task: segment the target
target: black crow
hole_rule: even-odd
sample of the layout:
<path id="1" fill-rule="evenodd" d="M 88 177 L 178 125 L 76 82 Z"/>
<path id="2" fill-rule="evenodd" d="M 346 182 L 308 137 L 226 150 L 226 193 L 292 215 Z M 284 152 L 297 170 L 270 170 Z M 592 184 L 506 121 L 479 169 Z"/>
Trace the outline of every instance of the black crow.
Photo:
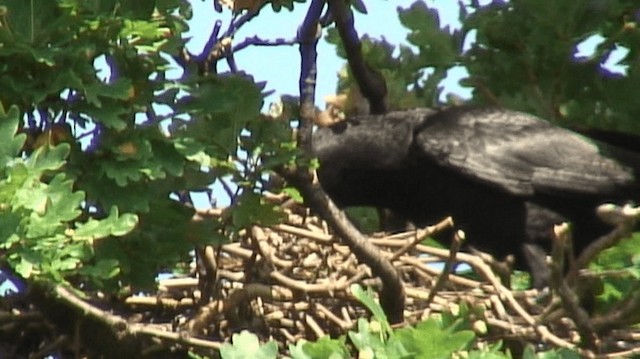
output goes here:
<path id="1" fill-rule="evenodd" d="M 605 202 L 623 202 L 640 198 L 640 189 L 636 177 L 640 171 L 640 155 L 605 143 L 599 143 L 528 114 L 503 109 L 462 106 L 439 110 L 419 109 L 352 118 L 331 127 L 315 130 L 313 137 L 313 150 L 319 161 L 318 178 L 325 191 L 340 206 L 372 206 L 386 208 L 418 225 L 427 225 L 451 215 L 457 227 L 466 231 L 468 244 L 501 258 L 513 253 L 517 264 L 531 271 L 534 287 L 541 287 L 547 284 L 548 272 L 545 257 L 550 248 L 553 226 L 566 221 L 573 223 L 574 247 L 577 253 L 598 237 L 612 229 L 596 217 L 595 208 Z"/>

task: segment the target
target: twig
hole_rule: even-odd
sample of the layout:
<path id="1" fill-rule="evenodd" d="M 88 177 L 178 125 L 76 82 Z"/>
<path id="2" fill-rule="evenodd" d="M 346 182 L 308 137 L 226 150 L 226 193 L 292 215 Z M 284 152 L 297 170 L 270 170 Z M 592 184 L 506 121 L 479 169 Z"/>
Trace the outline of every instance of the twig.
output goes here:
<path id="1" fill-rule="evenodd" d="M 132 306 L 155 306 L 163 308 L 193 307 L 195 304 L 193 300 L 189 298 L 184 298 L 177 300 L 172 298 L 150 297 L 137 296 L 133 296 L 125 299 L 124 304 Z"/>
<path id="2" fill-rule="evenodd" d="M 581 337 L 589 349 L 594 350 L 598 350 L 600 341 L 589 318 L 588 313 L 581 307 L 577 297 L 563 278 L 564 259 L 566 252 L 566 243 L 571 241 L 570 231 L 567 223 L 554 226 L 554 237 L 552 251 L 552 258 L 554 259 L 551 264 L 551 281 L 553 289 L 559 296 L 564 309 L 574 321 Z"/>
<path id="3" fill-rule="evenodd" d="M 202 52 L 198 55 L 192 57 L 196 63 L 203 63 L 209 58 L 213 51 L 215 45 L 220 41 L 218 37 L 222 23 L 220 20 L 216 20 L 213 28 L 206 43 L 203 48 Z"/>
<path id="4" fill-rule="evenodd" d="M 194 335 L 201 333 L 204 329 L 213 319 L 217 315 L 224 312 L 232 312 L 241 304 L 256 298 L 261 297 L 271 300 L 280 300 L 291 299 L 293 296 L 291 292 L 284 288 L 273 287 L 268 285 L 258 284 L 249 284 L 243 288 L 233 291 L 227 299 L 214 301 L 206 305 L 201 307 L 197 315 L 192 318 L 187 325 L 188 332 Z"/>
<path id="5" fill-rule="evenodd" d="M 249 37 L 244 40 L 240 43 L 234 46 L 231 51 L 233 52 L 237 52 L 247 47 L 252 46 L 266 46 L 268 47 L 273 46 L 294 45 L 298 43 L 297 39 L 285 39 L 279 38 L 272 40 L 263 39 L 257 36 L 252 36 L 254 37 Z"/>
<path id="6" fill-rule="evenodd" d="M 430 292 L 429 296 L 426 300 L 427 304 L 431 303 L 437 293 L 444 285 L 456 261 L 456 256 L 464 240 L 464 233 L 461 231 L 457 231 L 454 235 L 453 241 L 452 241 L 449 253 L 450 253 L 444 267 L 435 284 L 432 288 Z"/>
<path id="7" fill-rule="evenodd" d="M 62 335 L 58 337 L 53 341 L 45 345 L 39 350 L 35 353 L 30 354 L 29 359 L 33 359 L 46 357 L 48 353 L 49 354 L 50 354 L 52 350 L 60 346 L 69 339 L 66 335 Z"/>
<path id="8" fill-rule="evenodd" d="M 250 11 L 238 17 L 236 17 L 232 20 L 224 34 L 221 36 L 224 38 L 229 37 L 233 37 L 238 30 L 247 23 L 256 17 L 260 13 L 260 8 L 255 11 Z M 267 3 L 265 1 L 262 6 Z"/>
<path id="9" fill-rule="evenodd" d="M 574 264 L 567 275 L 567 280 L 571 283 L 576 279 L 579 270 L 587 267 L 587 266 L 601 251 L 614 245 L 624 238 L 628 237 L 633 229 L 636 221 L 634 217 L 632 217 L 622 221 L 609 233 L 599 238 L 587 246 L 581 253 L 575 261 Z"/>
<path id="10" fill-rule="evenodd" d="M 181 343 L 189 346 L 210 349 L 219 349 L 221 344 L 207 340 L 202 340 L 194 338 L 185 337 L 179 333 L 168 332 L 164 330 L 155 329 L 147 325 L 139 324 L 128 324 L 126 320 L 121 317 L 102 310 L 82 300 L 69 290 L 59 285 L 52 288 L 53 292 L 58 299 L 80 311 L 83 316 L 91 318 L 107 325 L 110 329 L 115 331 L 118 337 L 122 340 L 123 338 L 134 339 L 138 338 L 142 335 L 169 340 L 176 343 Z"/>
<path id="11" fill-rule="evenodd" d="M 329 244 L 334 243 L 334 237 L 330 235 L 322 233 L 311 231 L 297 227 L 285 224 L 279 224 L 272 227 L 273 229 L 287 233 L 302 237 L 309 238 L 322 243 Z"/>
<path id="12" fill-rule="evenodd" d="M 636 292 L 623 302 L 619 303 L 606 314 L 594 317 L 592 320 L 593 325 L 598 331 L 602 331 L 621 326 L 637 324 L 638 320 L 640 320 L 640 316 L 638 308 L 640 308 L 640 293 Z"/>
<path id="13" fill-rule="evenodd" d="M 334 292 L 338 290 L 344 290 L 348 288 L 346 280 L 336 282 L 318 283 L 311 284 L 304 281 L 295 280 L 286 276 L 281 273 L 275 271 L 270 274 L 272 278 L 278 282 L 286 287 L 293 288 L 302 292 L 307 293 L 321 293 Z"/>
<path id="14" fill-rule="evenodd" d="M 294 263 L 293 261 L 285 260 L 280 258 L 276 256 L 276 250 L 270 245 L 268 241 L 268 237 L 262 228 L 258 226 L 252 226 L 251 231 L 251 236 L 254 240 L 257 247 L 261 255 L 270 263 L 277 267 L 282 268 L 289 268 L 293 267 Z"/>
<path id="15" fill-rule="evenodd" d="M 348 322 L 340 318 L 327 308 L 323 305 L 319 303 L 316 303 L 315 306 L 318 312 L 322 315 L 326 317 L 337 325 L 343 330 L 345 331 L 354 327 L 354 323 L 351 321 Z"/>
<path id="16" fill-rule="evenodd" d="M 309 314 L 311 313 L 306 313 L 305 315 L 304 313 L 304 318 L 305 322 L 307 325 L 314 333 L 317 338 L 321 338 L 327 335 L 325 333 L 322 329 L 318 324 L 316 320 Z"/>
<path id="17" fill-rule="evenodd" d="M 422 230 L 417 231 L 413 232 L 415 233 L 414 239 L 398 250 L 391 256 L 390 260 L 394 260 L 396 259 L 413 248 L 427 237 L 431 236 L 440 232 L 448 228 L 453 227 L 453 219 L 450 217 L 448 217 L 443 220 L 434 226 L 430 226 Z"/>

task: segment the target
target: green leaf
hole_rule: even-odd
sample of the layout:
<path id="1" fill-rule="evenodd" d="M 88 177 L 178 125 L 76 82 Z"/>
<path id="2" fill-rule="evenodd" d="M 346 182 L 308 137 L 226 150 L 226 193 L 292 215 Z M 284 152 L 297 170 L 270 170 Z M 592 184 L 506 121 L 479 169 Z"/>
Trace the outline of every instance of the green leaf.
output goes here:
<path id="1" fill-rule="evenodd" d="M 28 168 L 22 163 L 18 162 L 7 169 L 7 179 L 0 181 L 0 204 L 6 205 L 10 204 L 17 204 L 14 202 L 16 194 L 25 184 L 28 180 L 33 179 L 30 175 Z"/>
<path id="2" fill-rule="evenodd" d="M 12 200 L 14 208 L 24 208 L 30 211 L 30 215 L 33 217 L 42 216 L 46 213 L 47 209 L 50 204 L 49 200 L 46 194 L 46 185 L 42 183 L 34 181 L 29 181 L 27 185 L 17 191 L 16 192 Z"/>
<path id="3" fill-rule="evenodd" d="M 33 263 L 25 258 L 21 258 L 19 262 L 14 268 L 17 274 L 18 274 L 23 278 L 29 278 L 32 276 L 34 267 L 34 263 Z"/>
<path id="4" fill-rule="evenodd" d="M 102 220 L 90 219 L 85 223 L 79 224 L 74 232 L 73 237 L 76 239 L 98 239 L 110 236 L 123 236 L 130 232 L 136 225 L 138 221 L 138 217 L 133 214 L 127 214 L 119 215 L 117 207 L 113 206 L 111 209 L 108 217 Z"/>
<path id="5" fill-rule="evenodd" d="M 46 171 L 51 171 L 56 170 L 65 165 L 66 159 L 70 152 L 70 145 L 67 143 L 61 143 L 54 147 L 46 145 L 42 146 L 35 150 L 32 154 L 26 161 L 27 166 L 36 173 L 40 174 Z"/>
<path id="6" fill-rule="evenodd" d="M 119 2 L 120 8 L 119 8 L 123 15 L 136 19 L 141 19 L 148 20 L 153 12 L 156 2 L 155 0 L 148 0 L 144 1 L 134 0 L 121 0 Z"/>
<path id="7" fill-rule="evenodd" d="M 282 192 L 291 197 L 295 202 L 299 203 L 303 203 L 303 198 L 300 192 L 296 188 L 292 187 L 287 187 L 282 190 Z"/>
<path id="8" fill-rule="evenodd" d="M 180 154 L 176 149 L 173 144 L 165 141 L 152 141 L 152 159 L 158 162 L 163 170 L 170 175 L 178 177 L 184 175 L 185 157 Z"/>
<path id="9" fill-rule="evenodd" d="M 115 81 L 108 84 L 100 82 L 95 82 L 84 87 L 84 90 L 86 98 L 89 104 L 91 104 L 99 108 L 103 106 L 100 97 L 115 99 L 126 100 L 133 96 L 133 88 L 131 80 L 127 78 L 120 78 Z"/>
<path id="10" fill-rule="evenodd" d="M 120 273 L 119 262 L 114 259 L 103 259 L 98 261 L 95 265 L 91 265 L 85 266 L 80 269 L 79 273 L 90 277 L 102 279 L 110 279 L 116 277 Z"/>
<path id="11" fill-rule="evenodd" d="M 375 319 L 382 325 L 383 329 L 386 333 L 391 333 L 391 329 L 389 325 L 388 320 L 384 311 L 378 302 L 376 302 L 370 289 L 366 291 L 358 284 L 352 284 L 350 287 L 351 293 L 363 304 L 371 311 Z"/>
<path id="12" fill-rule="evenodd" d="M 37 211 L 31 214 L 27 234 L 27 238 L 35 238 L 53 235 L 56 232 L 67 222 L 71 221 L 76 218 L 81 214 L 80 205 L 84 198 L 84 192 L 73 192 L 73 182 L 69 180 L 65 180 L 65 175 L 61 173 L 55 176 L 49 185 L 41 185 L 37 191 L 28 188 L 16 193 L 23 195 L 24 200 L 20 201 L 26 207 Z"/>
<path id="13" fill-rule="evenodd" d="M 20 212 L 11 212 L 4 210 L 0 210 L 0 248 L 8 249 L 13 244 L 20 240 L 20 236 L 18 234 L 20 229 L 20 225 L 23 218 Z"/>
<path id="14" fill-rule="evenodd" d="M 84 113 L 96 121 L 103 124 L 108 127 L 120 131 L 126 129 L 128 123 L 122 117 L 126 118 L 127 113 L 127 109 L 119 106 L 102 106 L 102 101 L 100 106 L 79 106 L 77 110 L 80 112 Z"/>
<path id="15" fill-rule="evenodd" d="M 378 211 L 372 207 L 357 207 L 348 207 L 345 211 L 349 217 L 362 233 L 370 234 L 380 230 L 380 223 Z"/>
<path id="16" fill-rule="evenodd" d="M 416 357 L 423 358 L 448 358 L 455 352 L 462 350 L 467 349 L 475 337 L 473 331 L 467 330 L 457 331 L 453 331 L 451 327 L 447 328 L 443 328 L 440 322 L 435 318 L 431 318 L 420 323 L 414 328 L 409 327 L 396 330 L 395 334 L 409 352 L 415 353 Z M 429 338 L 428 342 L 422 339 L 422 338 Z"/>
<path id="17" fill-rule="evenodd" d="M 41 36 L 45 36 L 49 34 L 48 30 L 51 26 L 61 15 L 58 10 L 56 2 L 39 2 L 19 0 L 3 0 L 1 4 L 7 7 L 7 13 L 6 17 L 9 23 L 12 33 L 23 42 L 31 42 Z"/>
<path id="18" fill-rule="evenodd" d="M 65 175 L 61 173 L 56 175 L 47 187 L 47 194 L 51 201 L 51 210 L 47 211 L 46 216 L 48 220 L 52 221 L 63 222 L 70 221 L 78 217 L 81 213 L 79 207 L 86 197 L 82 191 L 73 192 L 73 180 L 67 180 Z"/>
<path id="19" fill-rule="evenodd" d="M 428 7 L 424 2 L 415 2 L 408 10 L 399 10 L 400 20 L 403 25 L 412 31 L 407 37 L 409 42 L 419 47 L 421 57 L 424 61 L 424 66 L 449 66 L 453 65 L 457 57 L 460 46 L 457 39 L 447 32 L 441 29 L 439 15 L 437 11 Z"/>
<path id="20" fill-rule="evenodd" d="M 352 358 L 346 346 L 344 337 L 333 339 L 327 336 L 325 336 L 314 342 L 310 342 L 303 340 L 298 341 L 295 346 L 292 345 L 288 346 L 293 359 L 345 359 Z"/>
<path id="21" fill-rule="evenodd" d="M 370 324 L 365 318 L 359 318 L 357 322 L 357 332 L 349 331 L 348 335 L 354 346 L 360 351 L 371 351 L 380 355 L 378 356 L 385 356 L 385 345 L 383 336 L 380 332 L 374 333 L 370 328 Z"/>
<path id="22" fill-rule="evenodd" d="M 16 106 L 10 107 L 9 111 L 5 112 L 0 102 L 0 174 L 4 171 L 7 165 L 17 157 L 26 139 L 26 134 L 16 134 L 18 129 L 20 112 Z"/>
<path id="23" fill-rule="evenodd" d="M 121 187 L 125 187 L 132 182 L 137 182 L 141 180 L 143 176 L 143 173 L 139 162 L 131 160 L 125 161 L 112 161 L 106 160 L 101 163 L 102 169 L 107 177 L 114 180 L 117 185 Z"/>
<path id="24" fill-rule="evenodd" d="M 278 206 L 275 205 L 266 201 L 258 194 L 246 190 L 239 198 L 237 204 L 232 211 L 233 224 L 238 228 L 246 228 L 252 224 L 273 225 L 279 223 L 281 220 L 283 215 Z"/>
<path id="25" fill-rule="evenodd" d="M 247 358 L 266 359 L 277 358 L 278 350 L 277 342 L 271 341 L 261 345 L 256 335 L 245 330 L 238 334 L 233 334 L 232 339 L 233 344 L 225 343 L 220 349 L 220 354 L 223 359 L 242 359 Z"/>
<path id="26" fill-rule="evenodd" d="M 248 78 L 241 76 L 219 76 L 217 77 L 206 78 L 207 81 L 200 84 L 198 88 L 191 93 L 191 97 L 186 100 L 183 105 L 186 110 L 214 115 L 213 117 L 230 114 L 235 118 L 247 121 L 258 115 L 263 101 L 261 92 L 257 86 Z"/>
<path id="27" fill-rule="evenodd" d="M 191 119 L 184 130 L 186 135 L 207 146 L 209 154 L 220 155 L 220 157 L 235 156 L 238 137 L 249 121 L 258 118 L 262 104 L 262 95 L 259 88 L 249 79 L 239 76 L 220 76 L 205 78 L 181 103 L 180 108 L 192 114 Z"/>

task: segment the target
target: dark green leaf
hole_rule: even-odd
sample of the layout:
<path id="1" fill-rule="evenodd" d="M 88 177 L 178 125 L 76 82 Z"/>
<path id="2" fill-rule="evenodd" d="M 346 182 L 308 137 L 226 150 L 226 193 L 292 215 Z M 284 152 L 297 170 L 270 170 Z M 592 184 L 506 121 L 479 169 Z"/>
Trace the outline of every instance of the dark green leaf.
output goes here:
<path id="1" fill-rule="evenodd" d="M 238 334 L 233 334 L 232 340 L 233 344 L 225 343 L 220 349 L 220 354 L 223 359 L 241 359 L 246 358 L 267 359 L 276 358 L 278 353 L 278 347 L 276 342 L 270 341 L 262 345 L 260 344 L 256 335 L 247 331 L 243 331 Z"/>
<path id="2" fill-rule="evenodd" d="M 4 171 L 8 163 L 17 157 L 26 139 L 26 134 L 17 134 L 20 113 L 17 107 L 13 106 L 6 113 L 0 103 L 0 174 Z"/>

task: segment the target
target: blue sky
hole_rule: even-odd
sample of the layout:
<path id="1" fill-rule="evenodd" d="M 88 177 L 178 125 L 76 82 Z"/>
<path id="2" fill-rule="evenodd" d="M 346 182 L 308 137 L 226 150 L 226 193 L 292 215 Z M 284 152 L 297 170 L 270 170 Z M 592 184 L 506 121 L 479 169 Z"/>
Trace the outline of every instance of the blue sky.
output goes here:
<path id="1" fill-rule="evenodd" d="M 255 76 L 257 81 L 267 81 L 267 90 L 274 90 L 275 94 L 266 99 L 267 104 L 283 94 L 297 95 L 297 84 L 299 73 L 299 55 L 297 46 L 281 46 L 277 47 L 250 47 L 234 54 L 239 68 Z M 417 0 L 365 0 L 368 11 L 367 15 L 356 13 L 356 27 L 360 35 L 367 34 L 376 38 L 383 37 L 392 44 L 406 43 L 407 30 L 400 24 L 397 13 L 397 8 L 407 8 Z M 235 37 L 234 43 L 238 43 L 248 37 L 258 36 L 264 39 L 293 38 L 305 15 L 310 0 L 305 3 L 296 3 L 293 12 L 284 9 L 278 13 L 273 12 L 268 5 L 261 14 L 242 28 Z M 231 18 L 231 13 L 227 9 L 222 13 L 215 12 L 211 0 L 192 0 L 194 18 L 189 22 L 191 28 L 187 35 L 192 38 L 188 45 L 189 50 L 194 53 L 199 53 L 207 40 L 216 19 L 222 21 L 222 31 L 226 30 Z M 336 56 L 332 46 L 321 39 L 318 50 L 317 106 L 324 107 L 323 97 L 335 92 L 337 73 L 345 62 Z M 425 4 L 438 10 L 442 26 L 459 27 L 458 15 L 460 2 L 453 0 L 427 0 Z M 459 68 L 449 72 L 448 77 L 440 84 L 444 87 L 443 98 L 449 91 L 463 98 L 470 96 L 470 89 L 460 87 L 458 81 L 466 76 L 466 70 Z M 604 40 L 601 36 L 595 35 L 576 47 L 576 56 L 590 56 L 595 46 Z M 620 49 L 613 52 L 604 65 L 610 70 L 622 73 L 626 70 L 616 63 L 625 56 L 628 50 Z M 491 0 L 480 0 L 481 4 L 491 3 Z"/>
<path id="2" fill-rule="evenodd" d="M 299 72 L 299 55 L 297 46 L 281 46 L 277 47 L 250 47 L 234 54 L 239 68 L 255 76 L 257 81 L 267 81 L 267 89 L 277 91 L 274 95 L 268 98 L 267 102 L 275 100 L 275 96 L 281 94 L 289 94 L 296 95 Z M 374 1 L 365 1 L 368 9 L 368 15 L 356 13 L 356 27 L 360 35 L 367 34 L 376 38 L 384 37 L 393 44 L 406 43 L 407 30 L 400 24 L 397 13 L 397 8 L 407 8 L 416 0 L 376 0 Z M 238 43 L 248 37 L 258 36 L 264 39 L 293 38 L 306 13 L 308 3 L 296 3 L 293 13 L 285 9 L 276 14 L 267 6 L 261 14 L 242 28 L 234 39 L 234 43 Z M 231 19 L 230 11 L 226 10 L 220 14 L 213 10 L 212 0 L 192 0 L 194 17 L 190 22 L 191 29 L 187 35 L 193 37 L 188 46 L 190 51 L 196 53 L 200 52 L 216 20 L 221 20 L 223 32 Z M 345 62 L 336 56 L 334 48 L 321 39 L 318 50 L 317 104 L 323 108 L 323 96 L 335 93 L 337 73 Z M 458 26 L 458 2 L 451 0 L 427 1 L 428 6 L 435 6 L 439 10 L 443 25 Z M 464 71 L 456 71 L 444 84 L 446 89 L 460 94 L 469 93 L 457 86 L 457 81 L 464 75 Z"/>

